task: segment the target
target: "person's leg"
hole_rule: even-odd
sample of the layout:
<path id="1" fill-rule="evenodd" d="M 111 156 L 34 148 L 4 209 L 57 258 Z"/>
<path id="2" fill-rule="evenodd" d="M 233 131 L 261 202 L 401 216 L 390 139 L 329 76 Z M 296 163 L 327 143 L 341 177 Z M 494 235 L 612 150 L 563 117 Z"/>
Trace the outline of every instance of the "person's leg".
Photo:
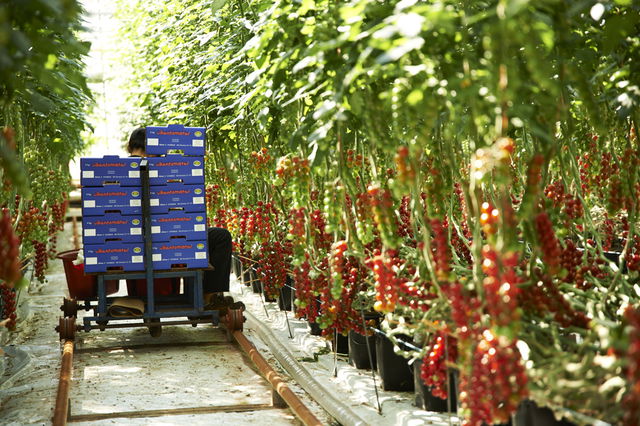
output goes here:
<path id="1" fill-rule="evenodd" d="M 209 263 L 213 266 L 214 270 L 206 270 L 204 274 L 203 293 L 220 293 L 229 291 L 229 284 L 231 264 L 232 242 L 232 237 L 228 230 L 214 227 L 208 229 L 208 239 Z"/>

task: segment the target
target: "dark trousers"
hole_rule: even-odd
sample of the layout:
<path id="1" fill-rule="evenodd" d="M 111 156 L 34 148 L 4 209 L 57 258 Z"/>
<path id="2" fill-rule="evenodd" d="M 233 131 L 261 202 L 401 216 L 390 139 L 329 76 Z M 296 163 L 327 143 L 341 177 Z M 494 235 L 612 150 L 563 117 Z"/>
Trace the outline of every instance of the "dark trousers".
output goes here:
<path id="1" fill-rule="evenodd" d="M 212 266 L 214 270 L 205 270 L 204 274 L 203 289 L 204 293 L 217 292 L 225 292 L 229 291 L 229 285 L 231 265 L 232 243 L 232 237 L 228 230 L 221 228 L 213 227 L 208 229 L 208 240 L 209 262 Z"/>

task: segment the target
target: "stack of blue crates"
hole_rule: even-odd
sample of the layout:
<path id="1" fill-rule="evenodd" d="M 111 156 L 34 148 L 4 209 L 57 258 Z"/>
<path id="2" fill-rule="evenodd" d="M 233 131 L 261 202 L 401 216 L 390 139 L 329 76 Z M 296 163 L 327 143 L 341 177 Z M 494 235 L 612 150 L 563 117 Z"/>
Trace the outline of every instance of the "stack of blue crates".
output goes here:
<path id="1" fill-rule="evenodd" d="M 150 184 L 150 198 L 152 257 L 154 270 L 167 270 L 175 267 L 198 268 L 208 268 L 208 260 L 204 174 L 205 129 L 171 125 L 167 127 L 147 127 L 147 149 Z M 140 173 L 140 157 L 128 157 L 107 156 L 103 158 L 81 158 L 81 177 L 83 208 L 83 241 L 86 272 L 104 272 L 110 270 L 137 271 L 144 270 L 144 243 L 142 213 L 142 183 Z"/>
<path id="2" fill-rule="evenodd" d="M 144 249 L 142 215 L 142 190 L 140 172 L 140 158 L 129 157 L 106 156 L 102 158 L 81 158 L 81 169 L 83 232 L 83 240 L 85 264 L 85 272 L 103 272 L 113 269 L 128 271 L 137 271 L 144 270 Z"/>
<path id="3" fill-rule="evenodd" d="M 208 258 L 204 175 L 205 129 L 185 127 L 180 125 L 170 125 L 166 127 L 146 127 L 147 140 L 146 151 L 149 163 L 152 257 L 154 269 L 169 269 L 176 266 L 191 268 L 208 268 Z"/>

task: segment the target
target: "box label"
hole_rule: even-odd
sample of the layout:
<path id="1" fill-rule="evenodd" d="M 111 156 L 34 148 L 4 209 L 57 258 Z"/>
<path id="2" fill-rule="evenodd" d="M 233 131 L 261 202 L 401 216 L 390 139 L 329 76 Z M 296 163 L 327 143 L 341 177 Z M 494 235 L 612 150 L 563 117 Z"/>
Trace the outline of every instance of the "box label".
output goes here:
<path id="1" fill-rule="evenodd" d="M 151 214 L 164 214 L 173 209 L 179 209 L 188 212 L 205 212 L 204 197 L 204 184 L 194 184 L 171 183 L 164 186 L 152 186 L 150 189 Z"/>
<path id="2" fill-rule="evenodd" d="M 144 269 L 143 260 L 144 246 L 139 243 L 107 242 L 103 244 L 88 244 L 84 245 L 85 267 L 85 272 L 104 272 L 110 270 L 137 271 Z"/>
<path id="3" fill-rule="evenodd" d="M 168 155 L 164 157 L 148 157 L 149 164 L 150 182 L 151 185 L 165 185 L 171 183 L 200 184 L 204 184 L 204 157 L 200 156 L 190 157 L 178 155 Z"/>
<path id="4" fill-rule="evenodd" d="M 141 203 L 141 187 L 126 187 L 114 185 L 109 185 L 104 187 L 83 187 L 81 191 L 83 206 L 82 212 L 84 216 L 94 216 L 103 215 L 109 211 L 117 211 L 125 215 L 142 214 Z"/>
<path id="5" fill-rule="evenodd" d="M 207 245 L 206 240 L 198 241 L 162 242 L 153 244 L 153 257 L 152 255 L 154 269 L 170 269 L 174 267 L 201 268 L 208 267 Z"/>
<path id="6" fill-rule="evenodd" d="M 141 215 L 124 215 L 117 213 L 110 213 L 100 216 L 89 216 L 83 217 L 83 244 L 102 244 L 108 241 L 135 242 L 142 242 L 142 219 Z"/>
<path id="7" fill-rule="evenodd" d="M 81 184 L 83 187 L 92 186 L 100 186 L 113 183 L 123 186 L 141 186 L 140 173 L 140 164 L 141 158 L 137 157 L 128 157 L 106 156 L 101 158 L 81 158 Z"/>
<path id="8" fill-rule="evenodd" d="M 188 241 L 207 240 L 206 225 L 206 216 L 203 211 L 194 213 L 183 211 L 175 210 L 171 210 L 164 214 L 152 214 L 151 218 L 152 232 L 152 242 L 187 240 Z"/>
<path id="9" fill-rule="evenodd" d="M 146 126 L 146 132 L 147 142 L 146 153 L 152 155 L 164 155 L 172 151 L 179 151 L 186 155 L 204 155 L 205 151 L 205 128 L 199 127 L 187 127 L 177 124 L 172 124 L 166 127 L 156 126 Z"/>

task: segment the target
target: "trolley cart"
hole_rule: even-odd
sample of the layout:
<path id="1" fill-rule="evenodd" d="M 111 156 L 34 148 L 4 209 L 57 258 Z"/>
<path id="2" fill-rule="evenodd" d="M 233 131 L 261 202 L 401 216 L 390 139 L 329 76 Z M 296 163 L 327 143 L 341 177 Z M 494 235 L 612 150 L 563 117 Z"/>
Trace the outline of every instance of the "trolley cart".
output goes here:
<path id="1" fill-rule="evenodd" d="M 189 268 L 155 271 L 153 267 L 150 197 L 149 163 L 144 157 L 140 162 L 140 170 L 142 186 L 142 220 L 144 244 L 144 271 L 110 271 L 87 274 L 95 276 L 97 281 L 97 300 L 84 300 L 84 309 L 93 311 L 93 315 L 84 317 L 82 326 L 76 327 L 87 332 L 94 329 L 141 327 L 149 327 L 152 336 L 158 336 L 161 331 L 161 325 L 169 325 L 190 324 L 195 327 L 200 323 L 209 323 L 217 326 L 221 320 L 219 310 L 205 310 L 202 282 L 205 268 Z M 145 302 L 143 315 L 109 315 L 109 308 L 116 298 L 107 296 L 111 290 L 106 283 L 121 279 L 146 279 L 146 298 L 140 298 Z M 175 278 L 183 278 L 184 294 L 168 296 L 156 296 L 154 292 L 154 278 Z M 77 316 L 78 304 L 73 300 L 65 299 L 62 309 L 68 318 Z M 161 322 L 161 319 L 184 318 L 188 319 Z M 235 321 L 241 325 L 241 317 Z"/>
<path id="2" fill-rule="evenodd" d="M 157 327 L 161 325 L 188 324 L 195 326 L 199 323 L 219 324 L 219 310 L 205 310 L 202 286 L 203 270 L 197 269 L 195 270 L 153 271 L 151 280 L 147 272 L 110 272 L 97 274 L 98 296 L 97 305 L 92 307 L 95 315 L 83 317 L 83 330 L 88 331 L 95 329 L 134 327 Z M 121 316 L 109 316 L 108 309 L 116 298 L 107 296 L 105 281 L 114 279 L 147 279 L 147 291 L 145 309 L 143 315 Z M 155 296 L 154 291 L 154 285 L 153 278 L 173 278 L 180 277 L 184 278 L 185 294 L 172 296 Z M 160 322 L 161 318 L 175 318 L 178 317 L 187 317 L 188 319 L 175 322 Z M 109 324 L 109 322 L 142 319 L 142 322 L 133 323 L 129 321 L 121 324 Z"/>

